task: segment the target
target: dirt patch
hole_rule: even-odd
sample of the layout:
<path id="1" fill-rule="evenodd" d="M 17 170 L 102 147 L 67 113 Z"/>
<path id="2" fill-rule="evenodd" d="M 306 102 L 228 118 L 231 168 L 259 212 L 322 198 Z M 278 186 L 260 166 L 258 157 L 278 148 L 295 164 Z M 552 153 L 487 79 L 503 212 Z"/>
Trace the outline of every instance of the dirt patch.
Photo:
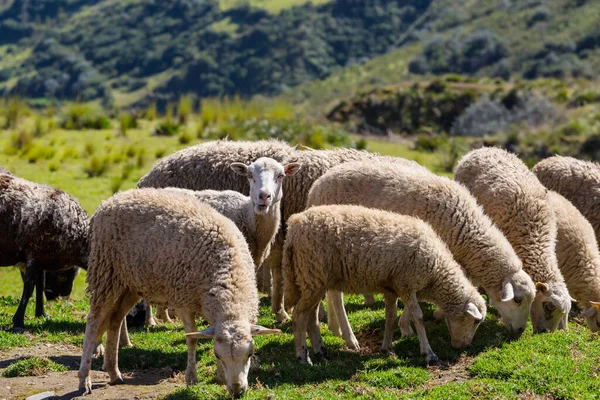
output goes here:
<path id="1" fill-rule="evenodd" d="M 40 344 L 35 346 L 26 348 L 16 348 L 0 352 L 0 371 L 20 359 L 35 356 L 43 356 L 68 367 L 70 371 L 58 373 L 54 372 L 41 376 L 36 377 L 0 378 L 0 400 L 9 399 L 22 399 L 33 394 L 46 391 L 54 391 L 58 399 L 73 399 L 79 397 L 77 372 L 81 355 L 81 350 L 78 346 L 55 344 Z M 184 377 L 180 374 L 176 374 L 169 368 L 162 369 L 155 369 L 137 370 L 131 373 L 123 372 L 125 384 L 112 386 L 108 384 L 108 375 L 102 371 L 92 371 L 91 376 L 93 384 L 93 394 L 84 399 L 153 399 L 164 396 L 172 392 L 175 388 L 185 386 Z"/>
<path id="2" fill-rule="evenodd" d="M 446 365 L 442 364 L 441 366 L 429 367 L 432 377 L 422 388 L 427 390 L 433 387 L 443 385 L 452 382 L 461 382 L 469 380 L 470 378 L 467 368 L 473 363 L 473 357 L 461 356 L 455 363 Z"/>

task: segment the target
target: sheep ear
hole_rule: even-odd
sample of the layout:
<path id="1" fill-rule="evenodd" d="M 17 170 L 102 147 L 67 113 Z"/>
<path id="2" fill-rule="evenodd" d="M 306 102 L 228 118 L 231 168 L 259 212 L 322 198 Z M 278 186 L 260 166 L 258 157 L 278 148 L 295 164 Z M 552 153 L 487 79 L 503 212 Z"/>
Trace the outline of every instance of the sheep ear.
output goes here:
<path id="1" fill-rule="evenodd" d="M 257 325 L 253 325 L 251 328 L 251 335 L 253 336 L 266 335 L 273 334 L 277 334 L 281 333 L 281 330 L 277 329 L 271 329 L 267 328 Z"/>
<path id="2" fill-rule="evenodd" d="M 536 291 L 542 293 L 542 294 L 546 293 L 549 289 L 549 287 L 546 283 L 538 282 L 535 284 L 536 290 Z"/>
<path id="3" fill-rule="evenodd" d="M 247 175 L 248 167 L 246 164 L 235 162 L 230 165 L 230 167 L 235 173 L 239 175 L 245 176 Z"/>
<path id="4" fill-rule="evenodd" d="M 512 284 L 509 279 L 505 279 L 503 283 L 503 285 L 501 295 L 501 302 L 508 302 L 513 300 L 514 298 L 514 289 Z"/>
<path id="5" fill-rule="evenodd" d="M 585 311 L 584 314 L 585 317 L 591 317 L 595 315 L 598 311 L 598 309 L 596 305 L 592 304 L 592 306 Z"/>
<path id="6" fill-rule="evenodd" d="M 570 296 L 569 295 L 571 302 L 576 303 L 579 301 L 574 298 Z"/>
<path id="7" fill-rule="evenodd" d="M 295 175 L 300 169 L 302 165 L 303 164 L 297 163 L 290 163 L 284 166 L 285 175 L 287 176 L 291 175 Z"/>
<path id="8" fill-rule="evenodd" d="M 466 305 L 465 312 L 466 312 L 472 316 L 475 320 L 479 320 L 479 321 L 483 320 L 483 316 L 476 306 L 472 303 L 470 302 Z"/>
<path id="9" fill-rule="evenodd" d="M 194 332 L 188 333 L 185 335 L 192 338 L 200 339 L 204 339 L 208 338 L 210 339 L 214 338 L 215 334 L 215 327 L 212 326 L 210 327 L 198 332 Z"/>

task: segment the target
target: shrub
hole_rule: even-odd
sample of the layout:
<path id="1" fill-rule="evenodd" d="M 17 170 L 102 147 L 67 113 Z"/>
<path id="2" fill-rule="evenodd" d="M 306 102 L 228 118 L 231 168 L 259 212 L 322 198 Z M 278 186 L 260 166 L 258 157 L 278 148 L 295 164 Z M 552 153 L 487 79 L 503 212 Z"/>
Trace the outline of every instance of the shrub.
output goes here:
<path id="1" fill-rule="evenodd" d="M 47 160 L 53 158 L 55 154 L 55 150 L 51 147 L 40 145 L 34 145 L 29 148 L 25 153 L 24 158 L 30 163 L 36 163 L 38 160 L 45 159 Z"/>
<path id="2" fill-rule="evenodd" d="M 146 161 L 146 151 L 144 147 L 140 147 L 138 150 L 136 159 L 136 163 L 138 168 L 142 168 L 145 165 Z"/>
<path id="3" fill-rule="evenodd" d="M 110 187 L 112 194 L 114 194 L 118 192 L 122 186 L 123 180 L 121 176 L 116 176 L 111 179 Z"/>
<path id="4" fill-rule="evenodd" d="M 496 133 L 502 131 L 507 128 L 510 122 L 510 112 L 499 102 L 483 96 L 480 100 L 468 107 L 465 111 L 454 123 L 451 129 L 451 134 L 458 136 L 483 136 Z"/>
<path id="5" fill-rule="evenodd" d="M 145 114 L 145 118 L 148 120 L 152 121 L 156 119 L 157 117 L 157 107 L 155 102 L 152 102 L 148 107 L 146 110 Z"/>
<path id="6" fill-rule="evenodd" d="M 18 150 L 22 150 L 26 149 L 32 145 L 34 139 L 32 133 L 27 130 L 22 130 L 17 133 L 11 136 L 11 145 Z"/>
<path id="7" fill-rule="evenodd" d="M 355 149 L 360 150 L 369 150 L 369 148 L 367 140 L 364 138 L 359 138 L 361 139 L 357 140 L 354 146 Z"/>
<path id="8" fill-rule="evenodd" d="M 193 139 L 192 135 L 186 130 L 179 136 L 178 140 L 180 144 L 186 144 L 190 143 Z"/>
<path id="9" fill-rule="evenodd" d="M 6 108 L 5 112 L 6 116 L 5 129 L 15 129 L 21 116 L 26 115 L 30 112 L 27 106 L 19 97 L 14 97 L 10 98 L 6 101 Z"/>
<path id="10" fill-rule="evenodd" d="M 60 168 L 59 164 L 55 162 L 50 162 L 48 165 L 48 170 L 51 172 L 55 172 L 59 170 Z"/>
<path id="11" fill-rule="evenodd" d="M 559 120 L 561 116 L 561 113 L 548 99 L 541 95 L 537 95 L 533 94 L 523 98 L 512 111 L 511 116 L 511 123 L 526 123 L 528 126 L 533 127 L 541 125 L 545 123 L 550 124 Z"/>
<path id="12" fill-rule="evenodd" d="M 568 136 L 579 136 L 583 134 L 585 130 L 585 128 L 583 124 L 580 120 L 576 119 L 571 121 L 568 124 L 563 127 L 561 131 L 563 135 Z"/>
<path id="13" fill-rule="evenodd" d="M 178 118 L 180 124 L 186 124 L 189 120 L 190 117 L 193 112 L 193 100 L 190 94 L 189 95 L 181 96 L 179 102 L 177 110 L 177 114 Z"/>
<path id="14" fill-rule="evenodd" d="M 419 135 L 416 140 L 414 144 L 414 149 L 418 151 L 430 152 L 434 152 L 438 150 L 442 146 L 447 144 L 448 140 L 447 136 L 443 135 L 430 136 L 428 135 Z"/>
<path id="15" fill-rule="evenodd" d="M 160 148 L 155 151 L 155 155 L 156 159 L 159 159 L 165 156 L 167 151 L 165 148 Z"/>
<path id="16" fill-rule="evenodd" d="M 111 125 L 109 118 L 103 114 L 102 109 L 98 107 L 94 107 L 90 105 L 81 103 L 69 103 L 63 110 L 63 118 L 61 122 L 62 129 L 72 130 L 93 129 L 98 130 L 105 129 L 109 129 Z"/>
<path id="17" fill-rule="evenodd" d="M 108 169 L 109 164 L 110 160 L 109 160 L 108 156 L 93 155 L 84 167 L 84 171 L 89 178 L 102 176 Z"/>
<path id="18" fill-rule="evenodd" d="M 121 135 L 125 137 L 128 129 L 135 129 L 138 125 L 137 121 L 137 117 L 134 113 L 126 112 L 120 114 L 119 119 L 119 130 Z"/>
<path id="19" fill-rule="evenodd" d="M 29 358 L 20 360 L 11 364 L 3 371 L 2 376 L 8 378 L 34 376 L 40 376 L 52 371 L 57 372 L 63 372 L 69 369 L 65 366 L 54 362 L 44 357 L 31 357 Z"/>
<path id="20" fill-rule="evenodd" d="M 552 14 L 550 10 L 544 6 L 540 6 L 534 10 L 528 20 L 528 26 L 532 26 L 539 22 L 547 21 L 551 18 Z"/>
<path id="21" fill-rule="evenodd" d="M 46 129 L 44 128 L 42 116 L 36 115 L 34 122 L 34 131 L 33 133 L 34 137 L 39 137 L 43 136 L 46 132 Z"/>
<path id="22" fill-rule="evenodd" d="M 452 138 L 444 144 L 441 148 L 439 161 L 438 166 L 441 170 L 448 173 L 453 172 L 454 168 L 461 157 L 469 151 L 469 147 L 467 143 L 464 138 L 456 137 L 458 138 Z"/>
<path id="23" fill-rule="evenodd" d="M 157 125 L 153 129 L 151 134 L 157 136 L 175 136 L 179 131 L 181 127 L 177 122 L 166 120 L 161 122 Z"/>

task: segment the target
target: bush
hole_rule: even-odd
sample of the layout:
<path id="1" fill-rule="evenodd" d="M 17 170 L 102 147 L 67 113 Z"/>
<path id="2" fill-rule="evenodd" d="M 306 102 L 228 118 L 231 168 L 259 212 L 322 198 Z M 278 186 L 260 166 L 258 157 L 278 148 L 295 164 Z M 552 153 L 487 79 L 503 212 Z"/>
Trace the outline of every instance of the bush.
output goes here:
<path id="1" fill-rule="evenodd" d="M 447 144 L 448 138 L 444 135 L 428 136 L 430 135 L 419 135 L 416 140 L 414 144 L 414 149 L 418 151 L 429 152 L 434 152 L 438 150 L 442 146 Z"/>
<path id="2" fill-rule="evenodd" d="M 529 28 L 539 22 L 547 21 L 551 18 L 552 14 L 550 10 L 544 6 L 540 6 L 534 10 L 529 18 L 528 23 Z"/>
<path id="3" fill-rule="evenodd" d="M 189 119 L 193 112 L 193 98 L 189 95 L 185 95 L 180 98 L 177 110 L 177 114 L 178 118 L 180 124 L 186 124 L 189 120 Z"/>
<path id="4" fill-rule="evenodd" d="M 148 107 L 145 113 L 145 118 L 150 121 L 152 121 L 156 119 L 157 117 L 157 109 L 156 102 L 152 102 Z"/>
<path id="5" fill-rule="evenodd" d="M 119 120 L 119 130 L 121 135 L 125 137 L 128 129 L 135 129 L 138 125 L 137 120 L 137 116 L 133 113 L 130 112 L 120 113 Z"/>
<path id="6" fill-rule="evenodd" d="M 511 116 L 511 123 L 526 123 L 528 126 L 533 127 L 545 124 L 551 124 L 557 121 L 561 118 L 561 113 L 548 99 L 543 96 L 534 94 L 523 98 L 512 111 Z"/>
<path id="7" fill-rule="evenodd" d="M 110 160 L 108 156 L 101 156 L 95 155 L 90 158 L 87 164 L 84 168 L 84 172 L 86 173 L 89 178 L 102 176 L 108 169 L 109 164 Z"/>
<path id="8" fill-rule="evenodd" d="M 48 170 L 51 172 L 55 172 L 59 170 L 60 168 L 59 164 L 55 162 L 50 162 L 48 165 Z"/>
<path id="9" fill-rule="evenodd" d="M 171 121 L 167 120 L 161 122 L 157 125 L 153 129 L 151 134 L 157 136 L 175 136 L 179 131 L 181 127 L 178 123 Z"/>
<path id="10" fill-rule="evenodd" d="M 63 108 L 63 118 L 61 122 L 61 126 L 63 129 L 72 130 L 95 129 L 95 130 L 110 129 L 111 125 L 109 118 L 103 114 L 101 108 L 81 103 L 72 103 Z"/>
<path id="11" fill-rule="evenodd" d="M 467 143 L 464 138 L 456 137 L 458 138 L 452 138 L 448 141 L 445 142 L 441 148 L 440 154 L 440 158 L 438 163 L 438 167 L 444 172 L 448 173 L 453 172 L 454 168 L 461 157 L 469 151 L 469 147 Z"/>
<path id="12" fill-rule="evenodd" d="M 167 151 L 165 148 L 160 148 L 155 151 L 155 155 L 156 159 L 159 159 L 165 156 Z"/>
<path id="13" fill-rule="evenodd" d="M 186 130 L 179 136 L 178 140 L 180 144 L 186 144 L 190 143 L 193 139 L 193 136 Z"/>
<path id="14" fill-rule="evenodd" d="M 32 133 L 27 130 L 22 130 L 17 133 L 12 135 L 11 136 L 11 146 L 18 150 L 25 150 L 32 146 L 34 139 Z"/>
<path id="15" fill-rule="evenodd" d="M 458 136 L 483 136 L 496 133 L 505 130 L 508 126 L 510 122 L 510 112 L 499 102 L 483 96 L 478 102 L 468 107 L 462 115 L 456 120 L 451 129 L 451 134 Z"/>
<path id="16" fill-rule="evenodd" d="M 30 163 L 35 163 L 39 160 L 45 159 L 47 160 L 53 158 L 55 154 L 55 150 L 51 147 L 40 145 L 34 145 L 29 148 L 25 153 L 24 158 Z"/>

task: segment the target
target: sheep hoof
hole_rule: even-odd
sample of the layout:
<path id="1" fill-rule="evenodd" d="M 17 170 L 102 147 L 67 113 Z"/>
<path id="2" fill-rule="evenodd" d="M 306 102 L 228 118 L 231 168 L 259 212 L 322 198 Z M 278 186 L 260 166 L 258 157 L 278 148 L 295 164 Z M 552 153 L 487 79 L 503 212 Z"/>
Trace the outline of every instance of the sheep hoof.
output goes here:
<path id="1" fill-rule="evenodd" d="M 347 342 L 346 344 L 348 348 L 348 349 L 353 350 L 360 350 L 360 346 L 357 340 L 355 339 L 354 339 L 349 343 Z"/>
<path id="2" fill-rule="evenodd" d="M 123 377 L 120 377 L 109 383 L 110 386 L 121 385 L 119 384 L 124 384 L 124 382 L 122 378 Z"/>
<path id="3" fill-rule="evenodd" d="M 128 343 L 120 343 L 119 346 L 121 348 L 133 348 L 133 346 L 131 342 L 126 342 Z"/>
<path id="4" fill-rule="evenodd" d="M 302 364 L 312 366 L 313 364 L 310 358 L 308 357 L 306 357 L 306 359 L 301 358 L 303 357 L 297 357 L 297 359 L 301 365 Z"/>
<path id="5" fill-rule="evenodd" d="M 381 346 L 380 351 L 382 354 L 387 355 L 393 355 L 394 353 L 391 346 Z"/>
<path id="6" fill-rule="evenodd" d="M 375 303 L 375 299 L 373 295 L 365 295 L 364 298 L 364 305 L 373 305 Z"/>
<path id="7" fill-rule="evenodd" d="M 290 319 L 289 315 L 284 311 L 278 311 L 280 312 L 276 312 L 275 319 L 280 323 L 285 323 L 289 321 Z"/>
<path id="8" fill-rule="evenodd" d="M 434 354 L 435 355 L 428 355 L 427 358 L 427 365 L 430 366 L 435 366 L 440 365 L 440 361 L 438 357 Z"/>
<path id="9" fill-rule="evenodd" d="M 328 361 L 328 356 L 326 348 L 323 347 L 319 352 L 315 353 L 315 362 L 320 363 L 324 363 Z"/>
<path id="10" fill-rule="evenodd" d="M 79 392 L 81 396 L 90 395 L 92 394 L 92 385 L 91 378 L 87 377 L 82 383 L 80 379 L 80 381 Z"/>
<path id="11" fill-rule="evenodd" d="M 415 335 L 415 333 L 413 329 L 410 326 L 406 328 L 401 328 L 401 336 L 404 337 L 411 336 Z"/>
<path id="12" fill-rule="evenodd" d="M 40 317 L 46 320 L 50 318 L 49 317 L 45 312 L 43 313 L 39 313 L 41 314 L 36 313 L 35 317 L 37 318 L 41 318 Z"/>
<path id="13" fill-rule="evenodd" d="M 24 334 L 24 330 L 25 331 L 23 327 L 13 327 L 13 333 L 18 334 Z"/>
<path id="14" fill-rule="evenodd" d="M 104 355 L 104 348 L 102 344 L 99 344 L 96 348 L 92 356 L 94 358 L 98 358 Z"/>
<path id="15" fill-rule="evenodd" d="M 154 318 L 150 318 L 152 319 L 148 320 L 147 325 L 151 328 L 156 327 L 157 325 L 156 320 L 155 322 Z"/>

